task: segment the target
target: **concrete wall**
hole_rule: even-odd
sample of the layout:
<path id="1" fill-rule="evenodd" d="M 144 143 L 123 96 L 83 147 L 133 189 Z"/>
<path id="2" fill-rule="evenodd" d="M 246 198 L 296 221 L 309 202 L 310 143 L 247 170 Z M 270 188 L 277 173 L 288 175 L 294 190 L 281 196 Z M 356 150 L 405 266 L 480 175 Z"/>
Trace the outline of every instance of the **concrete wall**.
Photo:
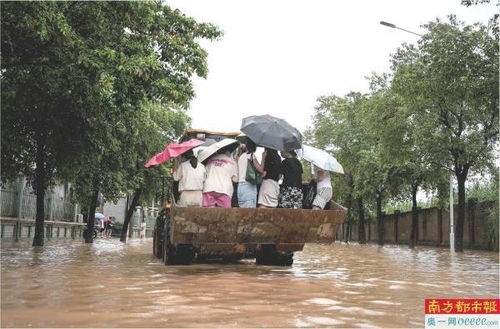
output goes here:
<path id="1" fill-rule="evenodd" d="M 0 216 L 6 217 L 30 219 L 34 219 L 36 214 L 36 196 L 32 187 L 24 177 L 20 177 L 15 181 L 0 188 Z M 45 219 L 52 220 L 75 221 L 79 211 L 78 206 L 74 203 L 70 202 L 70 185 L 61 183 L 50 188 L 46 191 L 44 200 L 45 206 Z"/>
<path id="2" fill-rule="evenodd" d="M 123 199 L 119 199 L 116 203 L 106 202 L 103 207 L 102 212 L 104 214 L 109 217 L 114 216 L 117 220 L 119 222 L 123 223 L 124 221 L 125 216 L 127 207 L 127 199 L 125 198 L 121 198 Z"/>
<path id="3" fill-rule="evenodd" d="M 492 250 L 497 246 L 493 246 L 496 242 L 492 240 L 488 217 L 490 210 L 493 205 L 493 201 L 487 201 L 476 203 L 472 199 L 467 203 L 464 227 L 464 247 L 474 249 L 483 249 Z M 439 208 L 418 209 L 417 244 L 439 246 L 449 246 L 450 220 L 448 211 L 437 209 Z M 408 244 L 410 237 L 412 212 L 396 213 L 384 216 L 384 242 L 390 244 Z M 365 230 L 367 241 L 373 242 L 377 242 L 377 227 L 376 223 L 370 223 L 365 225 Z M 344 240 L 347 228 L 347 224 L 343 223 L 339 229 L 336 236 L 336 240 Z M 359 241 L 358 236 L 358 226 L 356 222 L 352 227 L 351 237 L 350 241 Z M 455 204 L 454 213 L 455 226 L 457 220 L 458 206 Z"/>

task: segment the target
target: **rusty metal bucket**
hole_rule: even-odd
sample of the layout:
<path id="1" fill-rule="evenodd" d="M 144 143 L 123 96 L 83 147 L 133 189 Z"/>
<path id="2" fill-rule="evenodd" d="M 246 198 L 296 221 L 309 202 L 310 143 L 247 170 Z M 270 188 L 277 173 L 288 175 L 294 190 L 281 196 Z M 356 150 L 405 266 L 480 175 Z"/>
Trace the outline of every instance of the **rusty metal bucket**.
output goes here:
<path id="1" fill-rule="evenodd" d="M 171 244 L 189 244 L 198 248 L 202 254 L 215 254 L 222 255 L 238 253 L 244 254 L 255 249 L 258 245 L 267 244 L 275 245 L 278 251 L 301 251 L 305 242 L 332 242 L 339 226 L 345 219 L 347 212 L 345 208 L 338 206 L 333 210 L 282 209 L 254 208 L 233 208 L 229 209 L 215 208 L 186 208 L 174 206 L 171 210 L 170 237 Z"/>

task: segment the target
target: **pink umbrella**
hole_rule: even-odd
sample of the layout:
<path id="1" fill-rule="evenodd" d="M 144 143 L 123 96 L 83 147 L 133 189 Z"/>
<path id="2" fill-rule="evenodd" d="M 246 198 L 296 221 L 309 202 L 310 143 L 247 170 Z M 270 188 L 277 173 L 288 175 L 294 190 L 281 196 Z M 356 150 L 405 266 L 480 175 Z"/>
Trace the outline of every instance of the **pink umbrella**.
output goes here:
<path id="1" fill-rule="evenodd" d="M 176 143 L 172 143 L 167 146 L 163 152 L 157 154 L 150 159 L 145 165 L 146 169 L 147 168 L 166 162 L 171 158 L 176 157 L 204 143 L 204 141 L 196 139 L 192 139 L 185 142 L 178 144 Z"/>

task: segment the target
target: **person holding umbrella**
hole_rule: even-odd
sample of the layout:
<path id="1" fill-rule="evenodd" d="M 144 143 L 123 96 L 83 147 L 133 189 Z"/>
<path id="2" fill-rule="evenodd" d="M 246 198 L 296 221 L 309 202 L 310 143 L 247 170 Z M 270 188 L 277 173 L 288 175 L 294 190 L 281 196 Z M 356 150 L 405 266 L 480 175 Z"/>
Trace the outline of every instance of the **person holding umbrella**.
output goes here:
<path id="1" fill-rule="evenodd" d="M 207 174 L 203 189 L 203 207 L 212 207 L 231 208 L 231 199 L 234 191 L 233 184 L 238 182 L 238 168 L 236 162 L 230 155 L 239 145 L 238 141 L 230 139 L 225 139 L 210 146 L 199 154 L 199 161 L 206 161 L 206 172 Z"/>
<path id="2" fill-rule="evenodd" d="M 303 170 L 302 165 L 297 158 L 297 153 L 293 150 L 286 152 L 281 152 L 281 156 L 285 159 L 281 163 L 281 173 L 283 176 L 283 181 L 280 188 L 279 205 L 282 208 L 302 209 L 303 194 L 302 189 L 302 176 Z"/>
<path id="3" fill-rule="evenodd" d="M 313 178 L 317 184 L 317 192 L 312 204 L 312 210 L 322 210 L 330 200 L 332 198 L 333 192 L 331 182 L 330 173 L 326 170 L 320 168 L 313 164 Z"/>
<path id="4" fill-rule="evenodd" d="M 252 139 L 257 145 L 280 151 L 284 151 L 298 149 L 302 148 L 302 135 L 298 130 L 283 119 L 274 117 L 270 115 L 262 115 L 258 116 L 251 116 L 244 118 L 240 129 L 247 137 Z"/>
<path id="5" fill-rule="evenodd" d="M 190 139 L 190 140 L 183 142 L 179 144 L 175 143 L 171 143 L 161 152 L 152 157 L 144 166 L 148 168 L 164 163 L 168 161 L 172 158 L 175 158 L 181 155 L 185 152 L 208 142 L 209 141 L 204 141 L 196 139 Z"/>
<path id="6" fill-rule="evenodd" d="M 197 161 L 193 154 L 192 149 L 204 145 L 208 144 L 208 140 L 191 139 L 180 143 L 171 143 L 161 152 L 152 157 L 144 166 L 148 168 L 159 165 L 179 156 L 184 155 L 184 162 L 181 162 L 180 166 L 175 169 L 173 177 L 175 182 L 179 181 L 178 192 L 182 194 L 185 190 L 184 196 L 180 201 L 180 206 L 201 206 L 201 191 L 203 187 L 203 180 L 199 177 L 204 177 L 204 166 L 198 166 Z M 184 163 L 186 159 L 191 161 L 188 163 Z"/>
<path id="7" fill-rule="evenodd" d="M 318 210 L 323 209 L 330 200 L 332 196 L 332 189 L 330 175 L 330 171 L 343 174 L 344 172 L 343 168 L 340 164 L 330 153 L 308 145 L 304 145 L 297 152 L 299 156 L 313 164 L 313 178 L 317 183 L 317 193 L 312 203 L 312 209 Z"/>
<path id="8" fill-rule="evenodd" d="M 175 171 L 173 175 L 173 179 L 179 182 L 178 190 L 180 194 L 180 197 L 178 202 L 178 206 L 183 207 L 201 207 L 203 198 L 202 196 L 202 192 L 206 175 L 206 171 L 205 166 L 201 163 L 199 163 L 192 150 L 190 150 L 182 154 L 181 158 L 183 162 L 179 166 Z"/>
<path id="9" fill-rule="evenodd" d="M 266 173 L 259 194 L 259 207 L 278 207 L 279 186 L 278 181 L 280 177 L 280 173 L 281 159 L 275 150 L 284 151 L 298 149 L 302 147 L 302 135 L 298 130 L 283 119 L 267 115 L 262 115 L 250 116 L 243 119 L 240 130 L 248 137 L 258 145 L 267 148 L 263 155 L 262 164 Z"/>

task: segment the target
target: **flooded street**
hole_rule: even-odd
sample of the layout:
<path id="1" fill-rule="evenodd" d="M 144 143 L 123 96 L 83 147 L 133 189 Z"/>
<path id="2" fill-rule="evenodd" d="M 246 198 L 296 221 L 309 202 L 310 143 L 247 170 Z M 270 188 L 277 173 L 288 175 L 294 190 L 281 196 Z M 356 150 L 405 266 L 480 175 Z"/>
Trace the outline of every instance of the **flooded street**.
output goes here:
<path id="1" fill-rule="evenodd" d="M 420 247 L 412 251 L 403 246 L 386 246 L 382 248 L 372 245 L 360 246 L 356 244 L 306 245 L 303 252 L 296 253 L 293 267 L 286 268 L 255 265 L 253 261 L 243 261 L 237 264 L 197 264 L 190 266 L 163 266 L 151 253 L 152 240 L 133 240 L 125 245 L 114 240 L 96 240 L 93 246 L 79 242 L 48 242 L 45 247 L 38 249 L 30 248 L 30 242 L 15 243 L 2 242 L 1 327 L 322 327 L 422 327 L 424 323 L 424 298 L 498 298 L 498 254 L 494 252 L 470 251 L 451 257 L 447 249 Z"/>

